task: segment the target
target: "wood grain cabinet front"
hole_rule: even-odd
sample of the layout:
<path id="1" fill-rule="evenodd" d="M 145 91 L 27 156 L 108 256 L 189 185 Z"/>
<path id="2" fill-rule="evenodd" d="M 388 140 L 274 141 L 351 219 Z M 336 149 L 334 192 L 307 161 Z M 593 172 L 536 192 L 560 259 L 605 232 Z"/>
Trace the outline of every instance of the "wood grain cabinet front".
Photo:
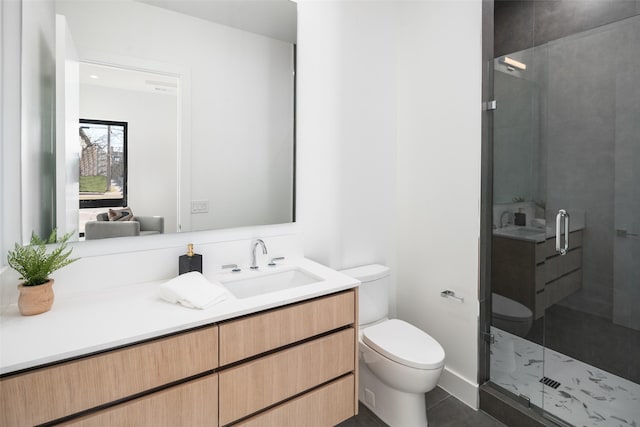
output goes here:
<path id="1" fill-rule="evenodd" d="M 219 425 L 225 425 L 304 392 L 355 370 L 355 329 L 349 328 L 344 330 L 303 343 L 222 371 L 219 378 Z M 349 401 L 354 402 L 352 389 Z"/>
<path id="2" fill-rule="evenodd" d="M 173 427 L 178 426 L 201 427 L 218 427 L 218 404 L 217 399 L 218 387 L 217 374 L 211 374 L 205 377 L 177 385 L 91 414 L 62 424 L 63 426 L 84 427 L 123 426 L 150 427 Z"/>
<path id="3" fill-rule="evenodd" d="M 522 240 L 499 236 L 493 236 L 492 259 L 492 291 L 521 303 L 532 310 L 536 320 L 544 316 L 545 310 L 580 289 L 582 281 L 582 248 L 583 242 L 582 229 L 570 233 L 570 248 L 567 254 L 563 256 L 557 254 L 555 238 L 550 238 L 540 242 Z"/>
<path id="4" fill-rule="evenodd" d="M 220 331 L 220 366 L 235 362 L 345 326 L 354 324 L 356 306 L 355 299 L 355 291 L 351 290 L 346 292 L 335 294 L 234 320 L 224 322 L 219 325 Z"/>
<path id="5" fill-rule="evenodd" d="M 354 415 L 356 401 L 353 400 L 353 389 L 355 385 L 355 377 L 351 374 L 320 387 L 239 423 L 234 425 L 238 427 L 321 427 L 334 426 Z"/>
<path id="6" fill-rule="evenodd" d="M 218 366 L 218 330 L 216 325 L 111 351 L 7 377 L 0 380 L 0 426 L 31 426 L 51 421 L 106 404 L 214 369 Z"/>

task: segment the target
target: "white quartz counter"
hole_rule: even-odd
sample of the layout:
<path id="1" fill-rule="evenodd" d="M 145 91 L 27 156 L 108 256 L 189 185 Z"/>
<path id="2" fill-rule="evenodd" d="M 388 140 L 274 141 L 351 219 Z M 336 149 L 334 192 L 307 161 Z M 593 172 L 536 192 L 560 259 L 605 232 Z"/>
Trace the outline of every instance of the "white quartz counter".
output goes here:
<path id="1" fill-rule="evenodd" d="M 552 223 L 544 228 L 527 227 L 511 225 L 493 230 L 493 235 L 496 236 L 505 237 L 518 240 L 522 240 L 540 243 L 551 238 L 555 238 L 556 232 L 555 224 Z M 579 215 L 574 215 L 570 223 L 570 232 L 581 230 L 585 228 L 584 215 Z"/>
<path id="2" fill-rule="evenodd" d="M 243 299 L 232 298 L 203 310 L 192 309 L 163 301 L 158 295 L 158 286 L 165 281 L 156 281 L 123 286 L 116 286 L 91 293 L 56 299 L 50 312 L 35 316 L 21 316 L 15 303 L 0 310 L 0 374 L 5 374 L 37 366 L 93 353 L 184 330 L 352 288 L 359 286 L 358 281 L 310 260 L 301 258 L 294 261 L 296 265 L 323 279 L 319 282 Z M 288 262 L 280 266 L 262 268 L 271 272 L 291 268 Z M 55 286 L 65 286 L 57 281 Z"/>

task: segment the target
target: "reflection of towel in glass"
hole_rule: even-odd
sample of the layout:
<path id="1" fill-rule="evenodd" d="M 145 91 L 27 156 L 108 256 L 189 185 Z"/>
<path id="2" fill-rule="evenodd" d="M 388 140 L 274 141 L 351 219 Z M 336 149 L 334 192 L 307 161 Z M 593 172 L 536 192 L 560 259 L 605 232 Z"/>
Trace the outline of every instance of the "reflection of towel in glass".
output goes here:
<path id="1" fill-rule="evenodd" d="M 230 296 L 228 290 L 218 283 L 213 283 L 207 280 L 201 273 L 194 271 L 179 276 L 160 285 L 160 297 L 165 300 L 172 303 L 178 303 L 186 307 L 202 309 L 225 300 Z"/>

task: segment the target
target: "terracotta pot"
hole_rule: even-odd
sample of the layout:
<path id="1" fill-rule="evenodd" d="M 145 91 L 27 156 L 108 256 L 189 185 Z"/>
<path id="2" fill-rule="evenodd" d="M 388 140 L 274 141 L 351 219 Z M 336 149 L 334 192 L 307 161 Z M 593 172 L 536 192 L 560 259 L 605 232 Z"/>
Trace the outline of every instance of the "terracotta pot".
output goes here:
<path id="1" fill-rule="evenodd" d="M 54 299 L 54 293 L 52 287 L 55 280 L 51 279 L 43 284 L 34 286 L 23 286 L 21 283 L 18 287 L 20 294 L 18 301 L 18 306 L 21 314 L 27 316 L 40 314 L 49 311 L 52 306 Z"/>

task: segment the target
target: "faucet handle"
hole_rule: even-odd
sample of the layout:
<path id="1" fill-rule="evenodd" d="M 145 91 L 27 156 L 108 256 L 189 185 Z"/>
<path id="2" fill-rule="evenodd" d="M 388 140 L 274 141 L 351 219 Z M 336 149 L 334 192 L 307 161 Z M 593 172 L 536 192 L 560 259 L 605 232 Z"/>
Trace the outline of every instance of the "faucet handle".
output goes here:
<path id="1" fill-rule="evenodd" d="M 268 264 L 268 266 L 272 266 L 272 267 L 277 265 L 276 262 L 277 261 L 281 261 L 285 259 L 284 255 L 279 257 L 276 257 L 271 259 L 271 260 Z"/>
<path id="2" fill-rule="evenodd" d="M 220 268 L 225 269 L 229 269 L 229 268 L 233 269 L 230 271 L 235 272 L 240 272 L 241 270 L 238 266 L 237 264 L 226 264 L 228 265 L 224 265 Z"/>

